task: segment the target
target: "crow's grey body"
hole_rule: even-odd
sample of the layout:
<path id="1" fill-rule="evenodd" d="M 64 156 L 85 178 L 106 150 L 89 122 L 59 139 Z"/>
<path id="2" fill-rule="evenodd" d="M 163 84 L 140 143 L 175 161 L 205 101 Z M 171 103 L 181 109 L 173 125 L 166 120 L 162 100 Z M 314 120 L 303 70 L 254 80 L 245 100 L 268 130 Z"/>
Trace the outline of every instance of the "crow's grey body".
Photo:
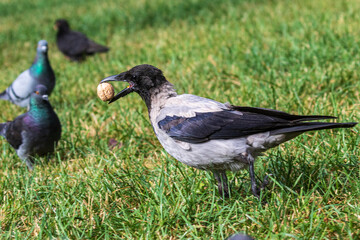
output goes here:
<path id="1" fill-rule="evenodd" d="M 163 120 L 168 116 L 181 116 L 189 118 L 195 117 L 197 113 L 202 113 L 222 111 L 228 109 L 226 105 L 209 99 L 187 94 L 179 95 L 169 98 L 163 97 L 161 93 L 155 96 L 151 103 L 153 103 L 149 112 L 150 120 L 153 127 L 154 131 L 162 145 L 168 153 L 181 162 L 192 167 L 204 170 L 219 171 L 237 171 L 247 167 L 247 161 L 241 156 L 250 150 L 251 145 L 247 144 L 248 140 L 254 141 L 256 145 L 261 145 L 260 141 L 256 141 L 256 135 L 231 139 L 219 139 L 198 143 L 193 143 L 177 140 L 169 136 L 167 132 L 160 128 L 158 123 Z M 251 151 L 256 156 L 258 153 L 252 149 Z"/>
<path id="2" fill-rule="evenodd" d="M 189 94 L 177 95 L 172 84 L 167 81 L 160 70 L 150 65 L 139 65 L 123 73 L 106 78 L 101 82 L 116 81 L 127 81 L 131 85 L 116 95 L 110 102 L 114 101 L 132 92 L 137 92 L 143 99 L 147 106 L 151 123 L 160 142 L 167 152 L 181 162 L 192 167 L 213 172 L 215 177 L 218 182 L 219 192 L 228 195 L 226 171 L 237 171 L 249 166 L 253 194 L 259 197 L 259 190 L 256 185 L 254 170 L 254 159 L 263 152 L 295 137 L 306 131 L 337 128 L 344 128 L 353 127 L 357 123 L 308 122 L 312 120 L 334 119 L 330 116 L 310 116 L 292 115 L 284 112 L 268 109 L 236 106 L 225 104 L 209 99 Z"/>
<path id="3" fill-rule="evenodd" d="M 318 122 L 310 124 L 307 122 L 302 126 L 302 122 L 298 122 L 288 127 L 275 128 L 274 126 L 268 131 L 261 131 L 256 133 L 243 136 L 238 133 L 228 133 L 220 137 L 211 139 L 211 136 L 201 137 L 198 140 L 193 137 L 185 136 L 188 133 L 183 131 L 186 126 L 178 127 L 184 122 L 179 123 L 179 119 L 185 122 L 197 118 L 202 114 L 212 115 L 216 113 L 221 117 L 228 117 L 230 112 L 233 116 L 240 115 L 233 121 L 240 121 L 245 114 L 245 112 L 235 110 L 236 107 L 209 99 L 189 94 L 177 95 L 170 85 L 165 84 L 156 95 L 152 95 L 151 104 L 149 111 L 149 117 L 155 133 L 162 145 L 168 153 L 181 162 L 192 167 L 204 170 L 210 170 L 214 172 L 234 171 L 238 171 L 248 166 L 250 160 L 254 159 L 263 152 L 295 137 L 308 130 L 313 130 L 318 128 Z M 208 130 L 201 126 L 206 120 L 201 119 L 197 122 L 187 124 L 190 125 L 195 125 L 195 128 L 200 130 L 201 134 Z M 343 127 L 347 126 L 346 124 L 322 123 L 328 128 Z M 311 119 L 323 119 L 332 117 L 316 116 L 311 116 Z M 169 120 L 166 126 L 161 124 L 166 118 L 173 119 L 177 117 L 175 120 Z M 194 131 L 188 131 L 191 134 L 200 135 Z M 222 130 L 214 130 L 213 135 Z M 263 119 L 265 124 L 266 119 L 264 115 Z M 176 122 L 171 126 L 172 121 Z M 294 132 L 293 127 L 297 127 Z M 320 128 L 324 128 L 322 124 Z M 179 127 L 174 130 L 171 129 Z"/>

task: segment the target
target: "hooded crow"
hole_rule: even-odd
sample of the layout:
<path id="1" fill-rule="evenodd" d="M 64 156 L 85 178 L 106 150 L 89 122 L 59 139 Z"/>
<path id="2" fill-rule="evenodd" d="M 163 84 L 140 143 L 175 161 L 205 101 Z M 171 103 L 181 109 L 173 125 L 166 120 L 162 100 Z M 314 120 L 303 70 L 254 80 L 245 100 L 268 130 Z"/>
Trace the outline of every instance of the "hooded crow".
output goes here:
<path id="1" fill-rule="evenodd" d="M 130 85 L 113 97 L 109 104 L 133 92 L 138 93 L 145 102 L 147 107 L 150 120 L 155 133 L 161 144 L 169 154 L 181 162 L 194 168 L 211 171 L 218 183 L 218 189 L 220 194 L 228 197 L 229 192 L 227 182 L 226 171 L 237 171 L 249 167 L 252 193 L 259 198 L 261 188 L 257 187 L 254 170 L 254 161 L 261 153 L 293 138 L 307 131 L 338 128 L 349 128 L 355 126 L 356 122 L 346 123 L 308 122 L 312 120 L 334 119 L 336 117 L 314 115 L 306 116 L 294 115 L 272 109 L 235 106 L 194 95 L 186 94 L 178 95 L 171 83 L 167 81 L 160 69 L 150 65 L 138 65 L 128 71 L 102 79 L 101 83 L 112 81 L 126 81 Z"/>

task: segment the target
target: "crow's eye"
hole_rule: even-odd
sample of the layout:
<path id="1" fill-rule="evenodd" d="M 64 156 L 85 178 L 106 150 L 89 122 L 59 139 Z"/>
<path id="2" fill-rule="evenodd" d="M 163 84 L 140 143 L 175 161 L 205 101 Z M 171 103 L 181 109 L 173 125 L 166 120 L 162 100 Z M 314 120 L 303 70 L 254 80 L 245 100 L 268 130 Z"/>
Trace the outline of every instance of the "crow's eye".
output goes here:
<path id="1" fill-rule="evenodd" d="M 134 75 L 132 75 L 132 80 L 135 80 L 136 78 L 136 76 Z"/>

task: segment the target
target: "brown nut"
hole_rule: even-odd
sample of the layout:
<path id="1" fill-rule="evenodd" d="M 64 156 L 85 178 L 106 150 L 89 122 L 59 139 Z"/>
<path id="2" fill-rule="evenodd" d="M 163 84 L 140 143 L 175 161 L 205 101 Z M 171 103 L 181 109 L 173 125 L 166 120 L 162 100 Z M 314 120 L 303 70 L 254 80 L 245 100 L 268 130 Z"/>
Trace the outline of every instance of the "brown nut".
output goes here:
<path id="1" fill-rule="evenodd" d="M 107 101 L 111 100 L 114 96 L 114 90 L 113 86 L 109 83 L 102 83 L 98 85 L 97 90 L 97 94 L 99 98 L 103 101 Z"/>

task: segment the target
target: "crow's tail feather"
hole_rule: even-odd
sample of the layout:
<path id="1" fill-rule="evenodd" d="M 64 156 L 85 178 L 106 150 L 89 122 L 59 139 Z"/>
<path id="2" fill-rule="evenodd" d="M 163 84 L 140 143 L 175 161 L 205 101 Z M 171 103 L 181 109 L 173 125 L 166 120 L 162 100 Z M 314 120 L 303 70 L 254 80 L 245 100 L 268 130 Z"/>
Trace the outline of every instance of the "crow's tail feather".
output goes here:
<path id="1" fill-rule="evenodd" d="M 293 133 L 299 132 L 299 133 L 316 130 L 330 129 L 339 128 L 349 128 L 354 127 L 357 123 L 358 122 L 340 123 L 334 123 L 314 122 L 302 122 L 304 123 L 300 123 L 296 126 L 278 129 L 271 131 L 271 135 Z"/>
<path id="2" fill-rule="evenodd" d="M 271 109 L 252 107 L 247 107 L 230 105 L 230 109 L 235 110 L 242 112 L 246 112 L 260 114 L 265 115 L 270 117 L 274 117 L 289 121 L 298 122 L 316 120 L 332 119 L 336 119 L 337 118 L 332 116 L 318 115 L 295 115 L 280 111 Z"/>
<path id="3" fill-rule="evenodd" d="M 109 51 L 109 48 L 105 46 L 99 44 L 92 41 L 89 41 L 89 48 L 88 46 L 87 52 L 88 54 L 92 54 L 96 53 L 105 52 Z"/>

